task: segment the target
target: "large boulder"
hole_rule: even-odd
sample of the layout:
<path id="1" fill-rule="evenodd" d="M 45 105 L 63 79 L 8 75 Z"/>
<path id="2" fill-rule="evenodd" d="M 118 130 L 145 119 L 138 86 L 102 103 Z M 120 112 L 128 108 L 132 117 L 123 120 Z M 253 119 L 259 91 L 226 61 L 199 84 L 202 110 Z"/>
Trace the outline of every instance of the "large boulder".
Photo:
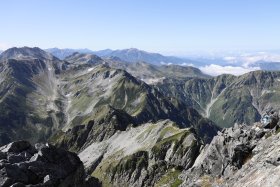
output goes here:
<path id="1" fill-rule="evenodd" d="M 4 146 L 0 147 L 0 186 L 4 187 L 13 186 L 37 186 L 35 187 L 44 186 L 100 186 L 99 182 L 93 178 L 86 178 L 84 167 L 82 162 L 76 154 L 53 146 L 48 144 L 37 144 L 33 147 L 28 141 L 17 141 Z"/>

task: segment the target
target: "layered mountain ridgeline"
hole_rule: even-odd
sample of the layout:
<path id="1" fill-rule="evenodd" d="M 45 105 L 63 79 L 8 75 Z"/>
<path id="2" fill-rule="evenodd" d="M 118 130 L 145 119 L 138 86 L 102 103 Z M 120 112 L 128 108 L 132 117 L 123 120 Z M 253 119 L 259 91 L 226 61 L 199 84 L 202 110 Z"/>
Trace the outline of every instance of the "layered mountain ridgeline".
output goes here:
<path id="1" fill-rule="evenodd" d="M 178 102 L 175 106 L 157 90 L 123 70 L 112 68 L 103 64 L 103 60 L 98 57 L 90 55 L 85 63 L 75 54 L 66 61 L 62 61 L 43 51 L 38 48 L 14 48 L 6 51 L 1 55 L 1 144 L 20 139 L 26 139 L 34 143 L 38 141 L 48 141 L 50 137 L 52 142 L 59 146 L 79 153 L 89 172 L 100 179 L 105 184 L 109 181 L 116 181 L 113 183 L 142 184 L 144 180 L 135 181 L 139 176 L 139 170 L 135 170 L 138 166 L 145 168 L 147 173 L 141 177 L 150 179 L 146 186 L 157 183 L 163 176 L 167 175 L 168 179 L 162 178 L 163 182 L 169 179 L 178 184 L 177 176 L 182 168 L 191 166 L 201 145 L 211 141 L 218 129 L 211 121 L 202 117 L 193 109 L 188 108 Z M 117 165 L 107 168 L 106 163 L 115 155 L 115 151 L 119 153 L 126 151 L 119 155 L 120 160 L 116 161 Z M 152 169 L 147 168 L 146 161 L 154 165 Z M 135 172 L 136 176 L 131 177 L 129 172 Z M 102 177 L 104 169 L 109 172 Z M 146 158 L 151 153 L 154 158 Z M 108 147 L 115 146 L 116 151 Z M 140 161 L 137 157 L 143 157 Z M 121 180 L 123 176 L 127 180 Z M 132 166 L 126 164 L 131 162 Z M 165 173 L 168 168 L 169 173 Z"/>
<path id="2" fill-rule="evenodd" d="M 77 153 L 85 166 L 86 172 L 101 181 L 103 186 L 155 186 L 202 185 L 212 183 L 225 185 L 234 183 L 233 179 L 242 178 L 245 184 L 249 176 L 241 175 L 243 170 L 261 178 L 265 176 L 271 171 L 277 172 L 278 160 L 275 155 L 279 153 L 275 142 L 269 142 L 265 140 L 277 141 L 279 128 L 278 118 L 264 118 L 265 126 L 274 130 L 264 130 L 262 126 L 241 126 L 223 130 L 213 139 L 219 129 L 208 117 L 222 126 L 232 126 L 236 122 L 253 122 L 258 120 L 262 112 L 271 109 L 277 109 L 278 103 L 279 72 L 252 72 L 239 77 L 224 75 L 212 78 L 208 78 L 195 68 L 175 66 L 155 66 L 143 62 L 133 63 L 127 63 L 117 58 L 101 58 L 92 54 L 84 54 L 74 53 L 63 61 L 37 48 L 10 48 L 0 55 L 0 104 L 1 108 L 0 119 L 0 144 L 21 139 L 28 140 L 32 143 L 49 141 L 57 146 Z M 41 155 L 40 148 L 33 152 L 20 152 L 2 155 L 4 160 L 15 159 L 14 164 L 19 165 L 21 158 L 28 167 L 33 163 L 29 155 Z M 255 170 L 263 167 L 262 163 L 273 163 L 263 176 L 250 169 L 254 163 Z M 269 146 L 275 150 L 268 160 L 260 158 L 269 151 Z M 272 176 L 263 185 L 270 183 L 277 184 Z M 251 166 L 246 164 L 253 157 L 262 161 L 252 160 Z M 45 181 L 45 174 L 37 181 L 41 183 Z M 42 146 L 46 149 L 57 149 L 52 146 Z M 147 79 L 157 79 L 161 81 L 151 81 L 149 85 Z M 62 151 L 58 151 L 58 155 L 69 154 Z M 28 173 L 28 168 L 19 168 Z M 41 163 L 41 156 L 35 158 Z M 256 149 L 260 143 L 263 147 Z M 53 177 L 47 176 L 46 181 Z"/>
<path id="3" fill-rule="evenodd" d="M 65 60 L 71 64 L 71 65 L 75 66 L 82 65 L 86 65 L 86 64 L 90 65 L 94 65 L 103 64 L 104 63 L 103 59 L 96 55 L 92 54 L 84 54 L 76 52 L 74 53 L 73 53 L 65 58 Z"/>
<path id="4" fill-rule="evenodd" d="M 152 53 L 141 50 L 134 48 L 119 50 L 112 50 L 108 49 L 97 51 L 92 51 L 88 49 L 67 49 L 49 48 L 51 49 L 46 49 L 46 51 L 57 57 L 61 59 L 64 59 L 72 54 L 77 52 L 83 54 L 92 54 L 97 55 L 103 58 L 118 58 L 122 60 L 123 61 L 134 63 L 141 61 L 144 61 L 150 64 L 156 65 L 169 64 L 177 64 L 181 65 L 188 64 L 198 64 L 199 63 L 188 59 L 184 59 L 172 56 L 165 56 L 158 53 Z"/>
<path id="5" fill-rule="evenodd" d="M 202 79 L 196 78 L 185 81 L 171 79 L 167 79 L 162 82 L 157 83 L 158 89 L 168 97 L 175 98 L 186 105 L 194 108 L 204 116 L 210 119 L 221 127 L 228 127 L 233 126 L 234 123 L 245 123 L 250 124 L 260 120 L 261 115 L 265 112 L 273 109 L 278 111 L 280 104 L 278 99 L 280 92 L 279 88 L 280 84 L 280 72 L 258 71 L 254 72 L 251 72 L 238 77 L 230 75 L 223 75 L 208 79 Z"/>
<path id="6" fill-rule="evenodd" d="M 107 57 L 117 57 L 125 61 L 130 62 L 135 62 L 144 61 L 150 64 L 158 65 L 165 64 L 181 64 L 186 63 L 190 64 L 195 62 L 192 61 L 187 59 L 182 59 L 177 57 L 169 56 L 165 56 L 158 53 L 151 53 L 134 48 L 129 48 L 131 49 L 115 50 L 108 54 L 102 56 Z"/>
<path id="7" fill-rule="evenodd" d="M 81 124 L 86 124 L 89 120 L 94 119 L 98 121 L 108 114 L 110 110 L 120 110 L 133 118 L 132 124 L 137 125 L 151 120 L 156 121 L 160 119 L 170 119 L 178 123 L 183 127 L 194 123 L 184 114 L 190 111 L 195 114 L 193 116 L 199 116 L 196 111 L 187 109 L 185 106 L 180 104 L 174 105 L 158 91 L 152 87 L 134 77 L 125 71 L 111 68 L 105 65 L 99 65 L 88 68 L 81 66 L 65 71 L 61 76 L 61 87 L 65 95 L 65 111 L 67 115 L 67 127 L 69 127 Z"/>
<path id="8" fill-rule="evenodd" d="M 278 109 L 279 104 L 276 98 L 278 97 L 279 89 L 278 91 L 280 77 L 278 72 L 260 71 L 253 72 L 237 77 L 230 75 L 223 75 L 216 77 L 210 78 L 202 73 L 198 69 L 190 67 L 184 67 L 175 65 L 165 66 L 157 66 L 143 62 L 138 62 L 134 63 L 130 62 L 126 62 L 119 57 L 103 58 L 103 63 L 107 64 L 111 67 L 123 69 L 140 79 L 151 85 L 156 85 L 161 93 L 172 100 L 174 105 L 182 104 L 195 109 L 202 115 L 212 120 L 221 127 L 228 127 L 233 126 L 234 123 L 245 123 L 250 124 L 259 120 L 261 115 L 266 111 L 273 109 Z M 81 55 L 78 61 L 82 61 L 80 59 L 86 59 Z M 134 54 L 138 50 L 132 50 Z M 84 60 L 84 62 L 91 61 L 89 60 Z M 192 78 L 197 77 L 196 80 Z"/>
<path id="9" fill-rule="evenodd" d="M 167 78 L 171 78 L 175 79 L 184 80 L 195 77 L 204 78 L 210 78 L 210 76 L 204 74 L 197 68 L 189 66 L 169 65 L 155 65 L 148 63 L 144 61 L 131 62 L 125 61 L 117 57 L 109 57 L 101 58 L 97 56 L 92 54 L 87 54 L 75 53 L 65 58 L 66 61 L 74 65 L 81 64 L 105 64 L 113 68 L 122 69 L 126 71 L 135 77 L 142 80 L 148 84 L 154 84 Z"/>
<path id="10" fill-rule="evenodd" d="M 85 48 L 86 49 L 72 49 L 68 48 L 64 49 L 54 48 L 48 48 L 50 49 L 46 49 L 44 50 L 56 57 L 62 60 L 66 58 L 68 56 L 72 55 L 72 54 L 77 52 L 85 54 L 91 54 L 94 52 L 90 50 Z"/>
<path id="11" fill-rule="evenodd" d="M 63 131 L 78 125 L 86 125 L 93 120 L 103 128 L 108 129 L 108 136 L 112 135 L 118 130 L 124 130 L 130 126 L 136 126 L 149 121 L 157 121 L 163 119 L 169 119 L 174 121 L 181 127 L 195 127 L 198 133 L 207 134 L 204 138 L 210 140 L 217 130 L 211 121 L 203 118 L 194 110 L 190 109 L 178 102 L 174 105 L 157 90 L 134 77 L 130 74 L 123 70 L 112 68 L 106 65 L 102 59 L 94 55 L 81 56 L 80 54 L 75 54 L 68 58 L 68 61 L 62 61 L 38 48 L 25 48 L 12 48 L 2 53 L 0 57 L 1 63 L 1 117 L 1 132 L 0 136 L 1 144 L 7 143 L 14 140 L 26 139 L 32 142 L 43 141 L 47 141 L 50 136 L 63 129 Z M 203 129 L 212 129 L 212 131 L 207 131 Z M 118 117 L 115 120 L 115 113 Z"/>
<path id="12" fill-rule="evenodd" d="M 256 67 L 260 67 L 261 70 L 265 70 L 270 71 L 280 70 L 280 65 L 279 61 L 258 61 L 256 62 L 250 66 Z"/>
<path id="13" fill-rule="evenodd" d="M 196 77 L 203 78 L 209 78 L 211 77 L 207 75 L 202 73 L 198 68 L 196 68 L 189 66 L 169 65 L 165 65 L 157 66 L 143 62 L 129 63 L 121 61 L 116 61 L 115 57 L 113 60 L 107 58 L 103 59 L 109 64 L 109 66 L 120 69 L 123 69 L 130 73 L 134 76 L 142 80 L 148 84 L 154 84 L 158 82 L 162 82 L 163 80 L 167 78 L 171 78 L 181 80 L 186 80 L 190 78 Z M 115 63 L 118 62 L 120 63 Z"/>

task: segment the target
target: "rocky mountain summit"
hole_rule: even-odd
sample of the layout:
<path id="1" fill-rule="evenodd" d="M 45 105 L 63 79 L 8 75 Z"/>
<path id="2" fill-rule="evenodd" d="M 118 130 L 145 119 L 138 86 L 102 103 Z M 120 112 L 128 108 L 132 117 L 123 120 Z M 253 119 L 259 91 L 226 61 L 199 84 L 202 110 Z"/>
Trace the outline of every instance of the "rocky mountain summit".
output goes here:
<path id="1" fill-rule="evenodd" d="M 180 178 L 184 180 L 181 186 L 262 186 L 279 186 L 280 184 L 279 178 L 280 174 L 280 142 L 280 123 L 278 113 L 273 112 L 264 116 L 263 123 L 256 123 L 252 126 L 242 125 L 237 125 L 219 132 L 217 136 L 215 136 L 210 144 L 205 146 L 201 151 L 194 164 L 190 169 L 186 170 L 181 174 Z"/>
<path id="2" fill-rule="evenodd" d="M 279 160 L 280 146 L 279 142 L 280 136 L 280 129 L 279 114 L 276 112 L 268 112 L 262 117 L 261 121 L 250 126 L 243 124 L 236 124 L 232 127 L 221 130 L 212 140 L 208 145 L 193 128 L 189 129 L 179 129 L 174 122 L 166 121 L 144 124 L 138 127 L 133 127 L 121 132 L 117 132 L 112 136 L 100 141 L 93 140 L 93 137 L 85 139 L 81 137 L 89 137 L 90 128 L 86 127 L 69 131 L 57 141 L 58 146 L 71 148 L 83 147 L 78 151 L 81 159 L 84 163 L 87 171 L 102 181 L 104 186 L 192 186 L 255 186 L 261 184 L 261 186 L 279 186 Z"/>
<path id="3" fill-rule="evenodd" d="M 0 147 L 0 187 L 6 187 L 10 186 L 17 187 L 32 186 L 36 187 L 43 186 L 47 187 L 64 186 L 82 186 L 86 187 L 99 186 L 99 181 L 91 177 L 86 178 L 84 167 L 78 156 L 76 154 L 60 149 L 48 144 L 36 144 L 33 147 L 28 141 L 17 141 L 4 146 Z"/>
<path id="4" fill-rule="evenodd" d="M 85 165 L 87 172 L 101 181 L 103 186 L 183 186 L 217 186 L 221 187 L 228 186 L 279 186 L 280 166 L 279 153 L 280 126 L 279 115 L 277 112 L 267 112 L 262 118 L 261 122 L 258 122 L 250 126 L 243 124 L 236 124 L 232 127 L 221 130 L 212 140 L 208 145 L 193 128 L 179 129 L 174 122 L 167 120 L 156 123 L 151 123 L 143 124 L 138 127 L 132 127 L 123 131 L 118 131 L 113 135 L 101 141 L 97 141 L 92 138 L 95 136 L 89 136 L 91 127 L 76 128 L 69 132 L 60 139 L 56 140 L 58 146 L 67 147 L 70 149 L 80 147 L 79 151 L 79 156 Z"/>

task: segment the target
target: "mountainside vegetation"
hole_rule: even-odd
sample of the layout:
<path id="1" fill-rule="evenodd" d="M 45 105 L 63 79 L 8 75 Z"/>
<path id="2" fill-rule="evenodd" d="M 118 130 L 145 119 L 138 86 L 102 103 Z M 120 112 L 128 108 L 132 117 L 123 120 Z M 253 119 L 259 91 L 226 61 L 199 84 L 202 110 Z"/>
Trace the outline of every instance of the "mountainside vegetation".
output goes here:
<path id="1" fill-rule="evenodd" d="M 77 178 L 66 179 L 73 174 L 68 171 L 58 179 L 50 177 L 49 171 L 44 169 L 58 153 L 62 161 L 64 154 L 72 156 L 65 160 L 71 163 L 71 157 L 75 158 L 73 171 L 82 176 L 81 180 L 85 187 L 90 184 L 107 186 L 205 186 L 212 184 L 219 186 L 236 186 L 244 184 L 254 185 L 261 182 L 257 180 L 247 183 L 249 177 L 256 175 L 263 178 L 255 171 L 265 169 L 265 176 L 272 171 L 279 173 L 276 168 L 279 164 L 277 142 L 279 134 L 279 112 L 280 73 L 271 71 L 255 71 L 240 76 L 224 75 L 213 77 L 204 74 L 198 69 L 190 66 L 168 65 L 156 65 L 142 61 L 128 61 L 117 56 L 106 56 L 100 57 L 94 54 L 73 53 L 62 60 L 38 48 L 10 48 L 0 55 L 0 146 L 1 171 L 4 184 L 14 184 L 18 181 L 25 185 L 51 182 L 56 186 L 62 182 L 68 184 Z M 29 168 L 19 168 L 13 164 L 28 165 L 35 164 L 42 173 L 36 179 Z M 11 167 L 12 171 L 27 172 L 25 180 L 5 171 Z M 273 177 L 261 181 L 263 185 L 272 184 L 277 186 L 279 182 Z M 265 159 L 261 159 L 267 151 L 272 151 Z M 271 163 L 271 166 L 264 168 L 262 163 Z M 237 184 L 233 179 L 242 178 Z M 38 142 L 51 143 L 31 145 Z M 55 162 L 51 170 L 59 163 Z M 244 176 L 242 172 L 250 173 Z M 70 153 L 63 150 L 74 152 Z"/>
<path id="2" fill-rule="evenodd" d="M 86 125 L 93 120 L 101 124 L 105 124 L 104 119 L 110 119 L 110 122 L 115 120 L 115 118 L 110 118 L 111 113 L 117 113 L 119 122 L 119 127 L 113 126 L 117 130 L 125 130 L 130 125 L 137 126 L 150 121 L 157 121 L 163 119 L 170 119 L 177 123 L 181 128 L 186 127 L 195 126 L 198 131 L 203 124 L 212 126 L 215 124 L 202 117 L 195 111 L 178 102 L 173 103 L 158 90 L 133 76 L 126 71 L 112 67 L 102 59 L 95 55 L 83 55 L 76 53 L 68 57 L 63 61 L 38 48 L 25 48 L 12 48 L 2 53 L 0 57 L 1 79 L 0 85 L 1 91 L 1 132 L 0 139 L 2 144 L 21 139 L 26 139 L 32 142 L 42 141 L 46 141 L 53 135 L 61 130 L 66 131 L 73 127 L 81 125 Z M 191 120 L 191 116 L 196 116 L 198 120 L 196 121 Z M 127 121 L 127 124 L 122 124 L 123 121 Z"/>
<path id="3" fill-rule="evenodd" d="M 212 120 L 220 127 L 230 127 L 234 125 L 234 123 L 243 123 L 250 124 L 259 121 L 262 115 L 267 111 L 278 110 L 280 105 L 278 98 L 280 93 L 279 91 L 280 81 L 280 72 L 262 71 L 255 71 L 236 77 L 232 75 L 223 75 L 207 79 L 196 78 L 184 81 L 171 79 L 168 79 L 162 82 L 158 82 L 156 86 L 166 95 L 164 96 L 175 98 L 189 107 L 192 107 L 198 111 L 203 116 Z"/>

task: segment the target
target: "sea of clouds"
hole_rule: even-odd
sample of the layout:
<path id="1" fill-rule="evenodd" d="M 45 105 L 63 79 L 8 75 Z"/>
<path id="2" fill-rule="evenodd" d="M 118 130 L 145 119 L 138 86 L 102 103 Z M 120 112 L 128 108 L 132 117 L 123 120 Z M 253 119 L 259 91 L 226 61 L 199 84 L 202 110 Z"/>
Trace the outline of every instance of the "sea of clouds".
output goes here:
<path id="1" fill-rule="evenodd" d="M 223 64 L 217 64 L 213 63 L 202 66 L 199 67 L 200 70 L 205 73 L 210 75 L 215 76 L 223 74 L 232 74 L 238 76 L 252 71 L 261 70 L 261 69 L 262 68 L 258 67 L 258 62 L 266 63 L 268 64 L 272 62 L 280 63 L 280 54 L 274 53 L 262 52 L 259 52 L 255 53 L 251 53 L 243 54 L 232 56 L 226 56 L 222 58 Z"/>

